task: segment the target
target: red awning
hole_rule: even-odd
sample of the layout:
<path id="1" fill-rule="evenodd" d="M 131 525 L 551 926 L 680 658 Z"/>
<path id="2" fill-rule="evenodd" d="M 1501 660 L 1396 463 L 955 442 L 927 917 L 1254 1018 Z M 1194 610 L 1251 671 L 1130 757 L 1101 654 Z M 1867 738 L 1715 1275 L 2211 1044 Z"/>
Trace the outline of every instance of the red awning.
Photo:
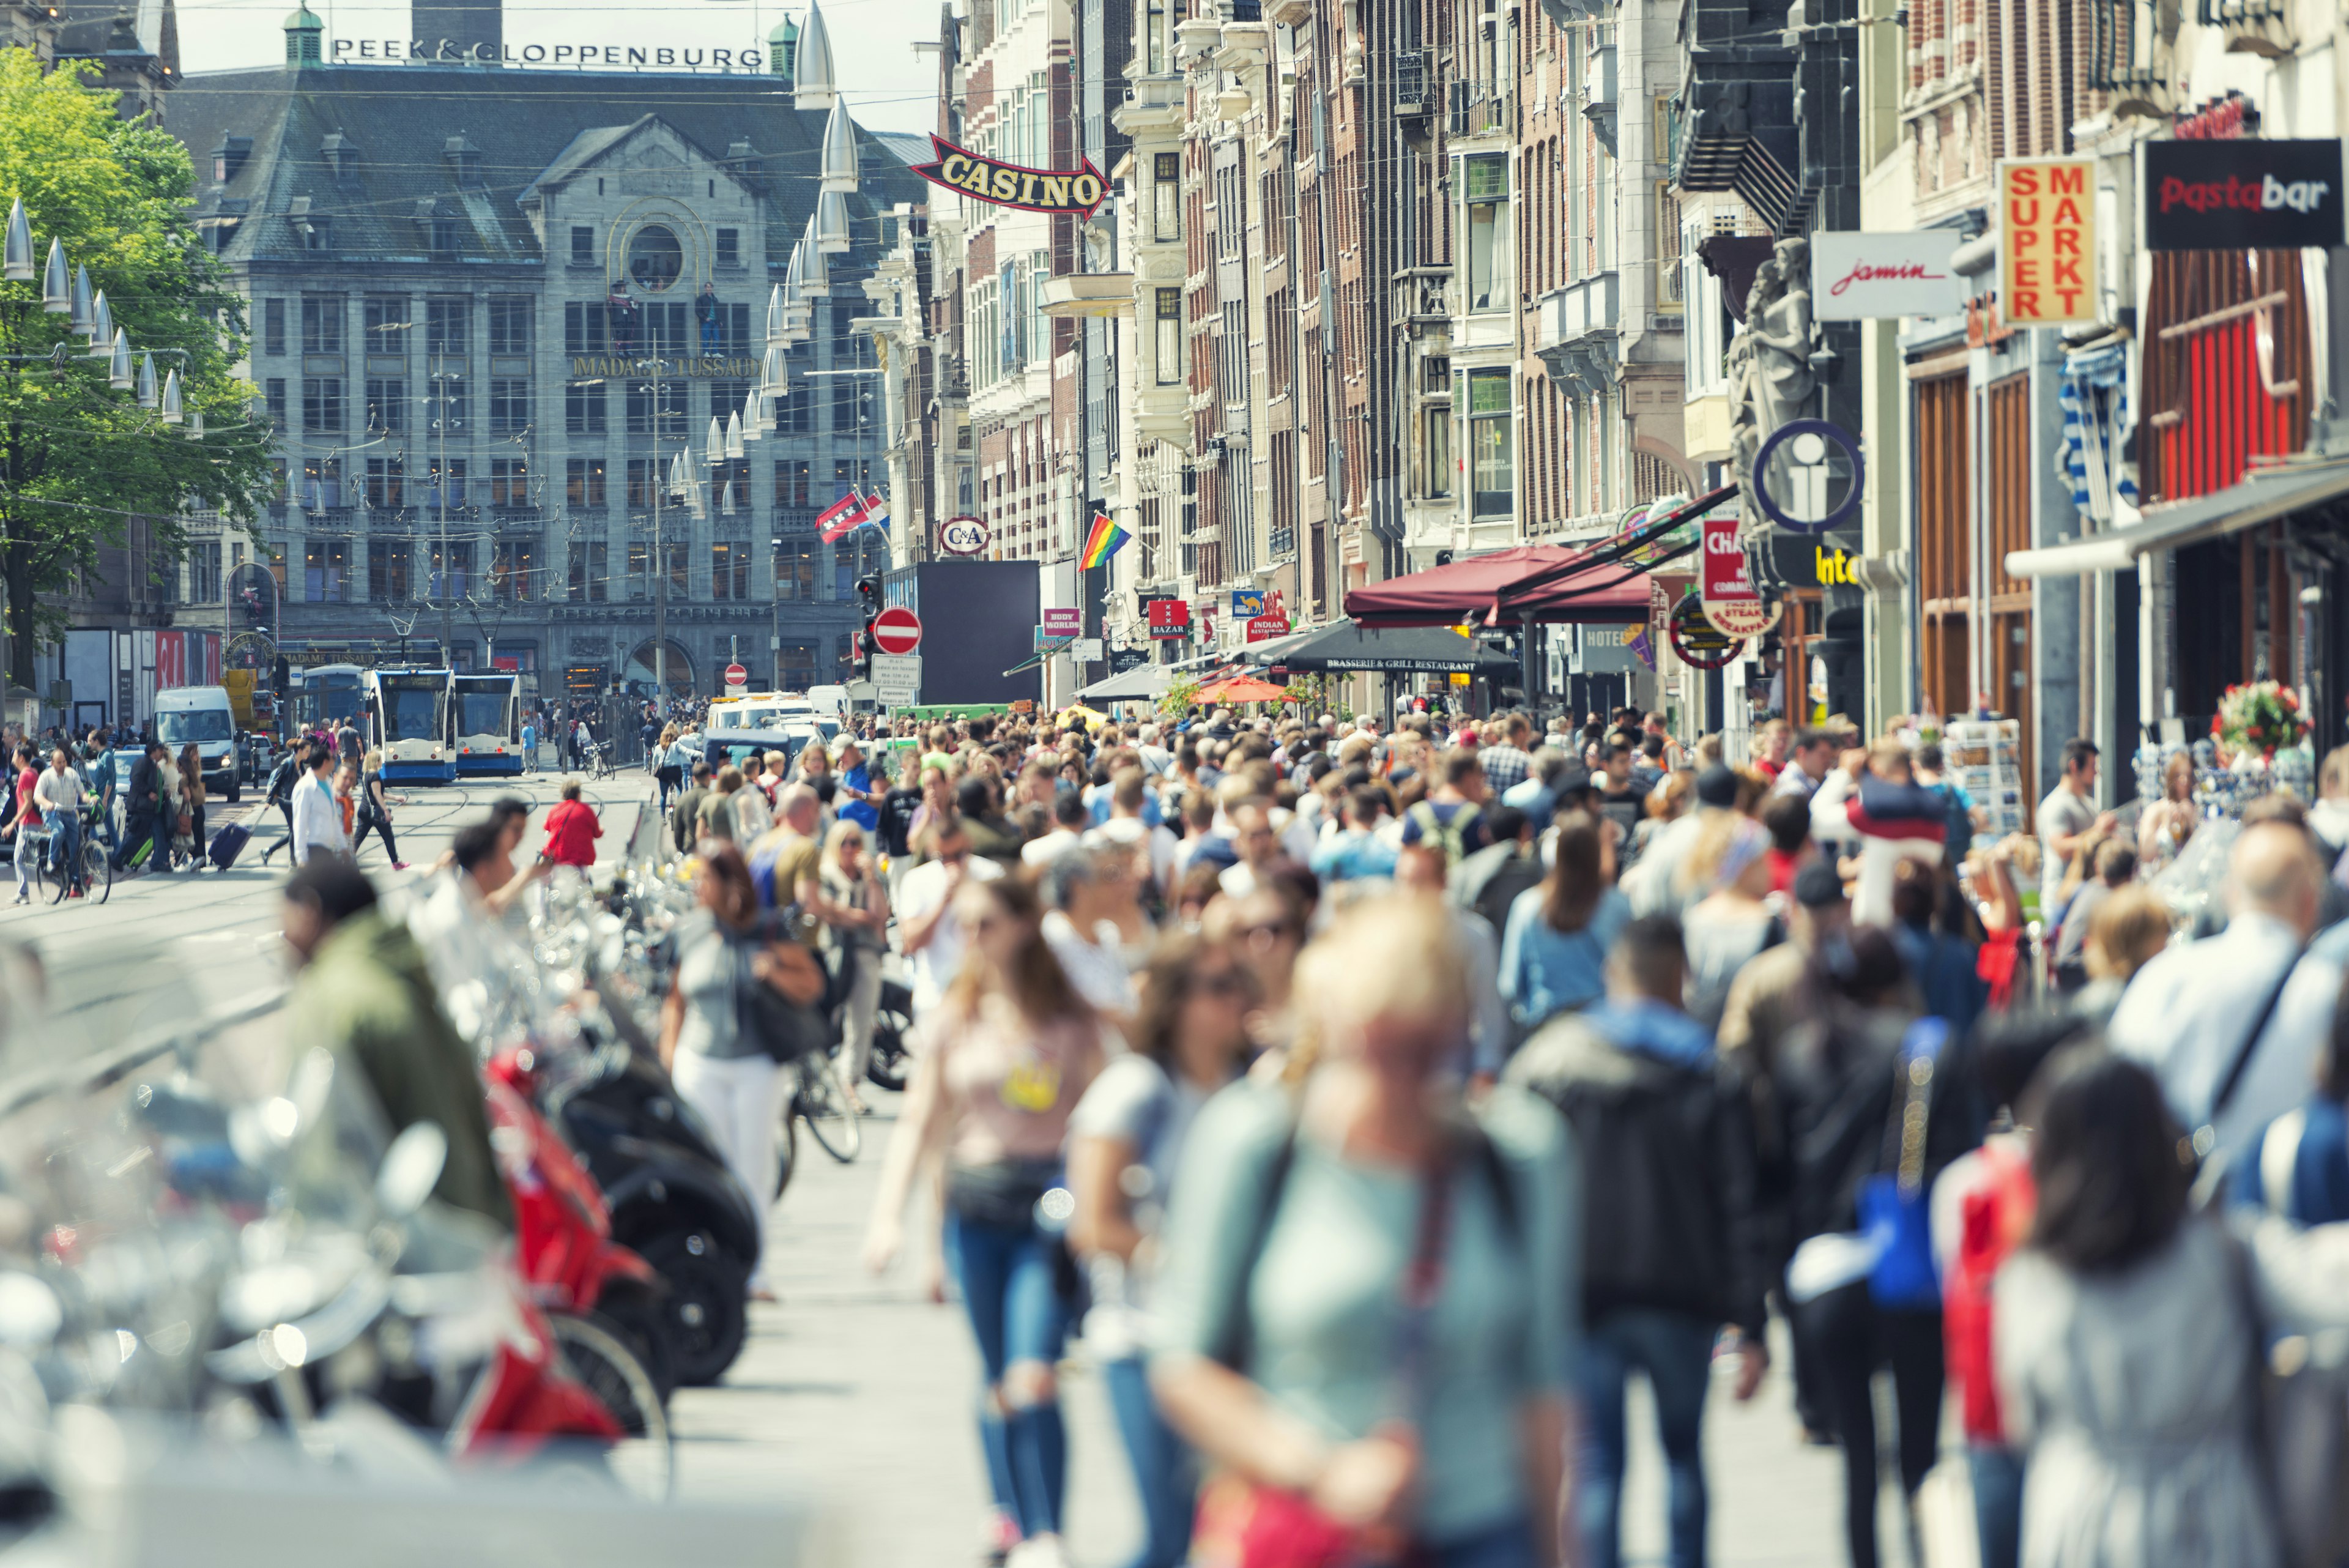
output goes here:
<path id="1" fill-rule="evenodd" d="M 1359 626 L 1377 628 L 1484 624 L 1498 604 L 1498 625 L 1515 624 L 1529 614 L 1544 623 L 1630 623 L 1646 618 L 1650 591 L 1645 573 L 1626 576 L 1622 567 L 1605 565 L 1570 575 L 1558 574 L 1583 562 L 1590 553 L 1556 545 L 1511 546 L 1350 591 L 1345 597 L 1345 611 Z M 1510 591 L 1527 579 L 1541 584 L 1520 601 Z"/>

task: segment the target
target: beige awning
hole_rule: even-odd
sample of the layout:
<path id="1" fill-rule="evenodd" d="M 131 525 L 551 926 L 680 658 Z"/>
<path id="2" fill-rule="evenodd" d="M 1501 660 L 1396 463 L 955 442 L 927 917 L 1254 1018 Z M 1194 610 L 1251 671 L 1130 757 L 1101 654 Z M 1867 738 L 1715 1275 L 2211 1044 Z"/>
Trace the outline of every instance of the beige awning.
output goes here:
<path id="1" fill-rule="evenodd" d="M 2074 576 L 2133 567 L 2137 558 L 2153 551 L 2172 549 L 2239 532 L 2349 494 L 2349 459 L 2333 459 L 2321 462 L 2291 463 L 2258 470 L 2227 489 L 2157 509 L 2129 526 L 2055 545 L 2008 553 L 2003 561 L 2009 575 L 2027 578 Z"/>

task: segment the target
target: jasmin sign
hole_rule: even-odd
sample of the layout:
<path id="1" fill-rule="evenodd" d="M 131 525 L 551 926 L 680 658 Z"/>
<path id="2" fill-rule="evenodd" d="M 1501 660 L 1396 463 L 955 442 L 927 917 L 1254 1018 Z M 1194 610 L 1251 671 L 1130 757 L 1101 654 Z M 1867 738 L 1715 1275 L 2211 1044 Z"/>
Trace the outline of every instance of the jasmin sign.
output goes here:
<path id="1" fill-rule="evenodd" d="M 2050 325 L 2096 320 L 2099 307 L 2095 159 L 2083 158 L 2002 161 L 1998 165 L 2000 316 L 2009 326 Z"/>
<path id="2" fill-rule="evenodd" d="M 1856 320 L 1953 315 L 1962 310 L 1963 296 L 1951 261 L 1962 236 L 1955 228 L 1907 233 L 1816 232 L 1810 235 L 1812 249 L 1813 314 L 1816 319 Z"/>

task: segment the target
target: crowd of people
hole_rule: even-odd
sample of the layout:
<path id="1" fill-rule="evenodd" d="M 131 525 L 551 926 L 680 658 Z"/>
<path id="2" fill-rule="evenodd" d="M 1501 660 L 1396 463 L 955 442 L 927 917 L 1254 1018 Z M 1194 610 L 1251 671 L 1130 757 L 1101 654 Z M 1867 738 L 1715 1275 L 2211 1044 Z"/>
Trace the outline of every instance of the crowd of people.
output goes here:
<path id="1" fill-rule="evenodd" d="M 1671 1562 L 1706 1560 L 1704 1410 L 1717 1362 L 1742 1399 L 1770 1376 L 1775 1319 L 1805 1438 L 1843 1451 L 1849 1561 L 1878 1563 L 1878 1425 L 1885 1419 L 1912 1535 L 1947 1397 L 1959 1400 L 1985 1563 L 2279 1563 L 2291 1517 L 2256 1435 L 2264 1336 L 2349 1322 L 2330 1220 L 2349 1219 L 2349 1061 L 2338 848 L 2288 796 L 2255 805 L 2231 850 L 2224 930 L 2189 942 L 2137 871 L 2204 827 L 2153 802 L 2129 827 L 2092 808 L 2095 749 L 2075 742 L 2035 837 L 1992 840 L 1930 743 L 1773 725 L 1745 766 L 1637 712 L 1566 721 L 1242 721 L 1219 709 L 1175 724 L 981 718 L 776 752 L 719 769 L 681 756 L 667 822 L 677 853 L 698 857 L 707 923 L 688 939 L 668 1041 L 681 1091 L 706 1111 L 752 1190 L 771 1190 L 780 1074 L 741 1037 L 737 987 L 791 987 L 796 949 L 831 949 L 867 996 L 893 942 L 913 996 L 917 1052 L 864 1244 L 874 1269 L 908 1255 L 935 1292 L 951 1276 L 986 1370 L 978 1433 L 994 1498 L 993 1546 L 1019 1568 L 1058 1563 L 1068 1454 L 1055 1372 L 1073 1332 L 1104 1368 L 1147 1524 L 1139 1565 L 1409 1560 L 1474 1566 L 1618 1561 L 1629 1380 L 1649 1381 L 1666 1466 Z M 843 1079 L 854 1084 L 870 1002 L 850 1010 Z M 936 1193 L 943 1223 L 907 1229 L 921 1193 Z M 2034 947 L 2023 916 L 2034 889 L 2049 937 Z"/>

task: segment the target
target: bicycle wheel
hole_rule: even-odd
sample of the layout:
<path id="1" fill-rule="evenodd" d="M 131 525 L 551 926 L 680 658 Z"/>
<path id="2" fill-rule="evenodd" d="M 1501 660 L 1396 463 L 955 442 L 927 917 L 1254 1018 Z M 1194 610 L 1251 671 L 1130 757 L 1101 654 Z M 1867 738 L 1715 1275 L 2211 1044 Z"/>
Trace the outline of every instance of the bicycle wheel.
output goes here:
<path id="1" fill-rule="evenodd" d="M 62 903 L 67 896 L 72 879 L 67 869 L 53 873 L 49 866 L 52 850 L 50 844 L 45 842 L 39 849 L 35 867 L 36 884 L 42 890 L 36 892 L 36 898 L 44 898 L 51 903 Z"/>
<path id="2" fill-rule="evenodd" d="M 110 893 L 112 872 L 110 858 L 102 844 L 93 839 L 85 839 L 78 853 L 80 878 L 88 901 L 101 904 L 106 902 Z"/>
<path id="3" fill-rule="evenodd" d="M 861 1119 L 851 1113 L 837 1085 L 828 1058 L 811 1054 L 798 1064 L 800 1082 L 794 1103 L 795 1113 L 805 1121 L 814 1138 L 835 1161 L 844 1164 L 854 1161 L 862 1147 Z"/>
<path id="4" fill-rule="evenodd" d="M 880 1087 L 895 1091 L 904 1090 L 910 1067 L 910 1052 L 905 1042 L 912 1028 L 910 991 L 895 981 L 885 981 L 875 1019 L 873 1045 L 866 1071 L 867 1080 Z"/>
<path id="5" fill-rule="evenodd" d="M 595 1396 L 624 1433 L 606 1456 L 614 1476 L 632 1496 L 649 1501 L 667 1501 L 674 1486 L 674 1456 L 670 1429 L 655 1386 L 639 1361 L 610 1326 L 588 1316 L 553 1314 L 548 1320 L 568 1371 Z"/>

